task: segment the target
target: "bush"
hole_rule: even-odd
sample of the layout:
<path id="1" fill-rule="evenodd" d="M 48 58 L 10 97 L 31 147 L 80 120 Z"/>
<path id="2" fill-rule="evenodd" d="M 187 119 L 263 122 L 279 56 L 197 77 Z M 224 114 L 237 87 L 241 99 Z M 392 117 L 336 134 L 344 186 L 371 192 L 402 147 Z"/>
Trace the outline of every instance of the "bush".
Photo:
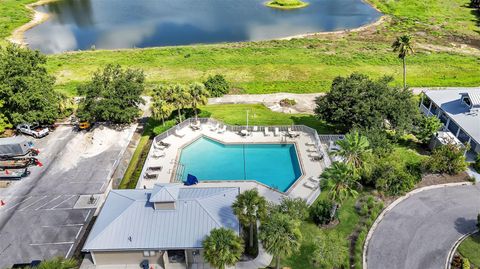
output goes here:
<path id="1" fill-rule="evenodd" d="M 288 107 L 293 106 L 297 103 L 296 100 L 292 99 L 285 98 L 285 99 L 280 100 L 279 105 L 280 103 L 280 106 L 284 107 Z"/>
<path id="2" fill-rule="evenodd" d="M 280 204 L 272 206 L 272 210 L 285 214 L 291 217 L 292 218 L 299 220 L 305 220 L 309 215 L 309 211 L 308 206 L 304 200 L 300 198 L 292 198 L 287 197 L 283 198 Z"/>
<path id="3" fill-rule="evenodd" d="M 463 258 L 462 261 L 462 269 L 470 269 L 471 267 L 470 262 L 467 258 Z"/>
<path id="4" fill-rule="evenodd" d="M 446 173 L 452 175 L 454 175 L 464 171 L 467 169 L 467 165 L 466 158 L 464 154 L 465 150 L 457 145 L 453 144 L 449 144 L 445 145 L 442 145 L 433 150 L 433 152 L 429 159 L 424 163 L 425 167 L 429 172 L 436 173 Z"/>
<path id="5" fill-rule="evenodd" d="M 218 97 L 223 96 L 223 95 L 228 93 L 230 89 L 230 85 L 229 84 L 226 80 L 223 75 L 218 74 L 214 76 L 209 76 L 207 80 L 204 83 L 206 89 L 210 92 L 210 96 L 213 97 Z"/>
<path id="6" fill-rule="evenodd" d="M 424 144 L 429 142 L 432 136 L 441 128 L 442 124 L 440 120 L 436 117 L 433 116 L 429 117 L 423 115 L 418 118 L 418 119 L 415 123 L 414 134 L 420 142 L 424 143 Z"/>
<path id="7" fill-rule="evenodd" d="M 379 159 L 373 168 L 371 177 L 377 190 L 384 192 L 386 195 L 395 196 L 401 195 L 411 190 L 420 179 L 419 174 L 413 174 L 405 167 L 397 162 L 384 159 Z"/>
<path id="8" fill-rule="evenodd" d="M 335 210 L 335 213 L 332 217 L 332 210 L 334 207 L 334 203 L 331 201 L 325 200 L 321 200 L 314 204 L 310 207 L 310 216 L 314 222 L 318 225 L 324 225 L 330 223 L 330 222 L 338 217 L 338 210 Z"/>
<path id="9" fill-rule="evenodd" d="M 385 156 L 393 152 L 394 147 L 393 146 L 392 142 L 389 138 L 387 133 L 383 130 L 378 128 L 369 128 L 367 129 L 361 129 L 360 128 L 359 133 L 364 136 L 368 139 L 370 147 L 371 148 L 373 153 L 378 156 Z"/>

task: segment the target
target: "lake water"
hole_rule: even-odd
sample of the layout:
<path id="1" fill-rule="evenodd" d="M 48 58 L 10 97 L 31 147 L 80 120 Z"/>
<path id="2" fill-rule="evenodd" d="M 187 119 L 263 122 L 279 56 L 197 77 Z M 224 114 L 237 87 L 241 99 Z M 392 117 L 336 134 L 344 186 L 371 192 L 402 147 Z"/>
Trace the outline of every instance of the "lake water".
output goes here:
<path id="1" fill-rule="evenodd" d="M 266 40 L 308 33 L 356 28 L 377 20 L 382 15 L 362 0 L 307 0 L 310 4 L 307 8 L 292 10 L 278 10 L 265 7 L 262 0 L 67 0 L 62 0 L 36 8 L 51 15 L 49 20 L 27 31 L 25 37 L 31 48 L 38 49 L 45 53 L 57 53 L 65 51 L 90 49 L 94 46 L 99 49 L 107 49 L 163 46 L 226 42 Z"/>

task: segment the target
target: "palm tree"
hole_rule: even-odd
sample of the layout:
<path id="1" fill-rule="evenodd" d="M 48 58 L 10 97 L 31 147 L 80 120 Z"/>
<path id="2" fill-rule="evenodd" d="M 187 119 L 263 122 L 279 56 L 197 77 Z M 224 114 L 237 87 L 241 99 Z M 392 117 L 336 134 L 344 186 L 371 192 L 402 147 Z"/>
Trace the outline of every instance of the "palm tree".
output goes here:
<path id="1" fill-rule="evenodd" d="M 243 240 L 239 236 L 235 234 L 233 230 L 224 228 L 217 228 L 212 230 L 208 236 L 204 240 L 202 244 L 204 251 L 203 258 L 214 267 L 218 269 L 224 269 L 229 266 L 235 265 L 239 260 L 242 254 L 244 249 L 243 244 Z"/>
<path id="2" fill-rule="evenodd" d="M 266 251 L 275 257 L 276 261 L 276 268 L 278 269 L 280 265 L 280 258 L 283 256 L 290 256 L 295 251 L 299 249 L 302 236 L 299 227 L 300 223 L 298 220 L 292 219 L 287 215 L 280 213 L 274 213 L 265 220 L 260 227 L 259 237 Z"/>
<path id="3" fill-rule="evenodd" d="M 204 85 L 200 83 L 194 83 L 189 85 L 189 92 L 191 99 L 190 98 L 191 105 L 194 110 L 195 116 L 196 121 L 197 119 L 197 107 L 200 105 L 206 105 L 208 101 L 209 93 L 208 89 L 207 91 Z"/>
<path id="4" fill-rule="evenodd" d="M 156 88 L 153 91 L 152 105 L 151 105 L 153 117 L 157 120 L 161 118 L 163 126 L 165 126 L 165 119 L 169 117 L 174 109 L 173 105 L 169 101 L 168 90 L 170 90 L 166 87 L 163 86 Z"/>
<path id="5" fill-rule="evenodd" d="M 403 79 L 404 89 L 408 88 L 407 87 L 406 80 L 406 56 L 410 54 L 413 54 L 414 52 L 412 45 L 412 39 L 410 35 L 403 35 L 401 36 L 396 38 L 396 39 L 392 45 L 392 47 L 394 52 L 399 52 L 398 57 L 403 60 Z"/>
<path id="6" fill-rule="evenodd" d="M 340 147 L 338 151 L 334 152 L 333 154 L 344 158 L 345 162 L 352 166 L 356 173 L 356 170 L 362 167 L 364 158 L 366 153 L 370 151 L 369 146 L 370 146 L 367 137 L 361 135 L 356 131 L 347 134 L 343 140 L 339 140 L 335 143 Z"/>
<path id="7" fill-rule="evenodd" d="M 171 102 L 177 110 L 178 111 L 179 121 L 181 123 L 182 119 L 181 109 L 185 108 L 190 102 L 190 95 L 188 91 L 184 85 L 176 84 L 178 85 L 172 86 L 168 92 L 170 95 L 169 100 L 170 98 Z"/>
<path id="8" fill-rule="evenodd" d="M 73 259 L 65 259 L 61 257 L 57 257 L 50 260 L 44 261 L 42 261 L 38 267 L 38 269 L 73 269 L 77 268 L 77 261 Z"/>
<path id="9" fill-rule="evenodd" d="M 249 225 L 249 246 L 253 248 L 253 238 L 254 228 L 258 220 L 262 219 L 266 216 L 267 212 L 267 203 L 264 197 L 263 197 L 258 193 L 257 189 L 252 189 L 244 192 L 238 195 L 235 201 L 232 206 L 234 212 L 237 216 L 240 222 L 245 226 Z"/>
<path id="10" fill-rule="evenodd" d="M 340 204 L 348 197 L 355 197 L 359 194 L 356 190 L 360 185 L 358 176 L 354 173 L 350 165 L 343 162 L 333 162 L 332 166 L 325 169 L 321 176 L 324 180 L 322 181 L 325 188 L 329 189 L 329 195 L 332 200 Z"/>

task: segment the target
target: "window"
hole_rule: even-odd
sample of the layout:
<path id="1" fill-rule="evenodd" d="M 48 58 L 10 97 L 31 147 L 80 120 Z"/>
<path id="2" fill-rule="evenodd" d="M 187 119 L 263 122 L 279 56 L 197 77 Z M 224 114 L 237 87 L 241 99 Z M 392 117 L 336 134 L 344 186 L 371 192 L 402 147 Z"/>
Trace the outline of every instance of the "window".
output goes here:
<path id="1" fill-rule="evenodd" d="M 184 263 L 185 261 L 185 251 L 183 250 L 169 250 L 167 251 L 169 262 L 172 263 Z"/>
<path id="2" fill-rule="evenodd" d="M 446 114 L 442 112 L 439 117 L 440 120 L 445 126 L 448 120 L 448 118 Z"/>
<path id="3" fill-rule="evenodd" d="M 424 96 L 423 103 L 424 106 L 428 109 L 430 107 L 431 101 L 427 96 Z"/>
<path id="4" fill-rule="evenodd" d="M 144 251 L 143 252 L 143 256 L 146 257 L 152 257 L 156 256 L 156 251 L 149 250 L 151 251 L 146 250 Z"/>
<path id="5" fill-rule="evenodd" d="M 438 114 L 437 113 L 438 107 L 434 104 L 432 104 L 432 106 L 430 110 L 430 112 L 434 115 Z"/>
<path id="6" fill-rule="evenodd" d="M 466 104 L 466 105 L 470 107 L 471 106 L 471 102 L 469 98 L 470 97 L 466 97 L 466 96 L 462 98 L 462 102 Z"/>
<path id="7" fill-rule="evenodd" d="M 448 126 L 448 129 L 451 133 L 452 131 L 452 134 L 456 136 L 457 132 L 459 128 L 457 124 L 452 121 L 451 120 Z"/>

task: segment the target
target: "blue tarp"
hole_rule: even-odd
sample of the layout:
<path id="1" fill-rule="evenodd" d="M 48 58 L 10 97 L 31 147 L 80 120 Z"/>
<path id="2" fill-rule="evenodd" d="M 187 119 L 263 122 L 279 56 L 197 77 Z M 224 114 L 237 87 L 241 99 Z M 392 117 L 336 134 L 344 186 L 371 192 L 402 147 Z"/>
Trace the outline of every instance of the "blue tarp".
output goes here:
<path id="1" fill-rule="evenodd" d="M 198 184 L 198 179 L 194 175 L 188 174 L 187 176 L 187 180 L 183 183 L 187 186 L 189 186 L 193 185 Z"/>

